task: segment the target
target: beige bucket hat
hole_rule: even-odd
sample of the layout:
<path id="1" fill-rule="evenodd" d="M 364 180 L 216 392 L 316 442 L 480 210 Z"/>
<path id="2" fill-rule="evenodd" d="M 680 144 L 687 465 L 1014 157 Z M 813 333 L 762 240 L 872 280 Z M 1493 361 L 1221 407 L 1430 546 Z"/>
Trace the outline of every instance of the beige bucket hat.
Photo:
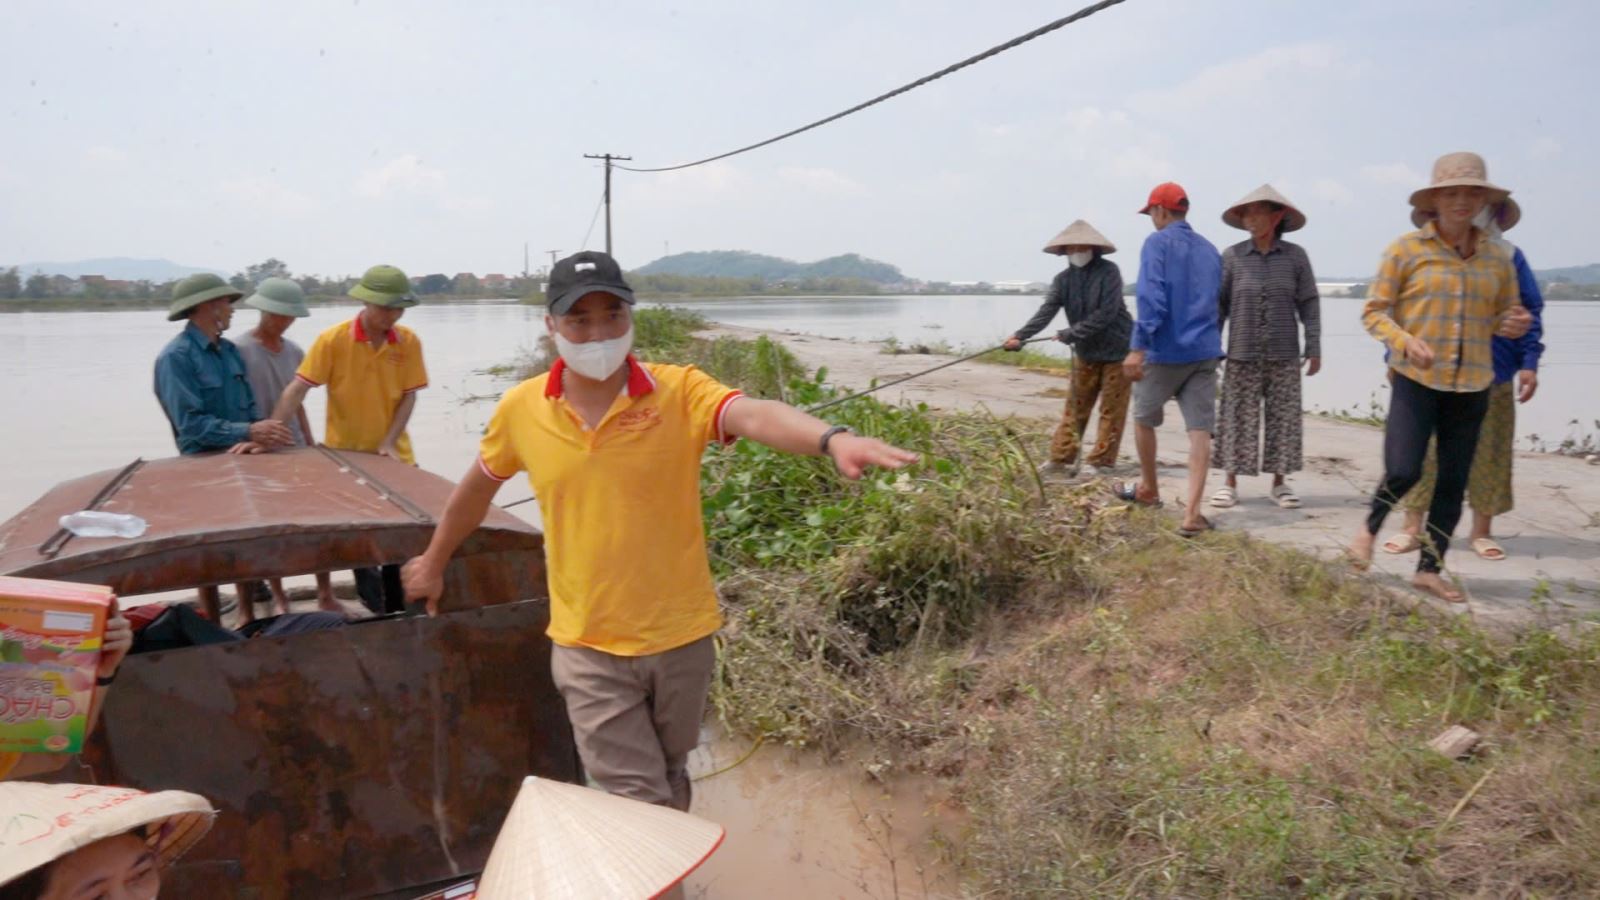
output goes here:
<path id="1" fill-rule="evenodd" d="M 1507 197 L 1495 210 L 1496 223 L 1502 233 L 1511 229 L 1520 221 L 1520 207 L 1514 199 Z M 1421 228 L 1429 221 L 1435 218 L 1435 213 L 1413 207 L 1410 217 L 1413 224 L 1416 228 Z"/>
<path id="2" fill-rule="evenodd" d="M 591 900 L 595 898 L 652 898 L 673 887 L 714 852 L 724 839 L 723 827 L 693 815 L 575 785 L 534 777 L 526 778 L 496 840 L 477 888 L 476 900 Z"/>
<path id="3" fill-rule="evenodd" d="M 162 867 L 172 862 L 198 842 L 210 829 L 216 812 L 204 797 L 183 791 L 142 792 L 135 789 L 89 785 L 0 782 L 0 804 L 4 827 L 0 827 L 0 885 L 10 881 L 98 841 L 142 828 Z"/>
<path id="4" fill-rule="evenodd" d="M 1285 215 L 1282 228 L 1286 232 L 1296 231 L 1304 227 L 1307 221 L 1306 216 L 1286 198 L 1269 184 L 1263 184 L 1227 209 L 1221 216 L 1224 223 L 1234 228 L 1245 229 L 1242 219 L 1242 208 L 1252 203 L 1266 201 L 1284 207 Z"/>
<path id="5" fill-rule="evenodd" d="M 1064 255 L 1068 246 L 1091 246 L 1100 249 L 1103 254 L 1113 253 L 1116 249 L 1113 243 L 1085 221 L 1080 219 L 1074 221 L 1046 244 L 1042 252 L 1058 255 Z"/>
<path id="6" fill-rule="evenodd" d="M 1412 206 L 1425 212 L 1433 212 L 1436 207 L 1434 192 L 1443 188 L 1461 186 L 1483 187 L 1490 192 L 1489 203 L 1496 206 L 1508 199 L 1511 191 L 1488 181 L 1486 164 L 1482 157 L 1473 152 L 1454 152 L 1442 156 L 1434 163 L 1430 185 L 1413 192 L 1408 200 Z"/>

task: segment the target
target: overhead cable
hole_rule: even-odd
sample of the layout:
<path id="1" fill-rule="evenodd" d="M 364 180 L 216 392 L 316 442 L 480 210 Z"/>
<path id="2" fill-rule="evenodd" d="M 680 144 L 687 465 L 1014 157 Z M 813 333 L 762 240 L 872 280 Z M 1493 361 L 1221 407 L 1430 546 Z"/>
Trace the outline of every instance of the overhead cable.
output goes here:
<path id="1" fill-rule="evenodd" d="M 1125 1 L 1121 0 L 1101 0 L 1072 14 L 1046 24 L 1036 29 L 843 111 L 757 143 L 695 161 L 672 166 L 656 167 L 631 167 L 616 164 L 615 168 L 638 173 L 659 173 L 689 168 L 724 159 L 766 146 L 833 122 L 953 73 L 1028 42 Z"/>

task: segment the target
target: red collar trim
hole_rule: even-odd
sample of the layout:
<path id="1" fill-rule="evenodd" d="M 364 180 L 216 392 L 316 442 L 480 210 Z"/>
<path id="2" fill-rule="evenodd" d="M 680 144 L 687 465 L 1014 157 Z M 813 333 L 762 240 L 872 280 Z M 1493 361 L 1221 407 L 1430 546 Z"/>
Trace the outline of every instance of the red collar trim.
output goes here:
<path id="1" fill-rule="evenodd" d="M 657 387 L 655 377 L 630 353 L 626 358 L 629 372 L 626 388 L 629 397 L 634 398 L 650 393 Z M 566 366 L 564 359 L 558 357 L 549 371 L 544 394 L 546 398 L 557 398 L 563 396 L 563 376 Z"/>
<path id="2" fill-rule="evenodd" d="M 368 341 L 368 337 L 361 323 L 361 316 L 358 314 L 352 321 L 351 333 L 354 341 L 363 343 Z M 386 343 L 392 345 L 399 344 L 398 336 L 395 329 L 390 329 L 386 334 Z"/>

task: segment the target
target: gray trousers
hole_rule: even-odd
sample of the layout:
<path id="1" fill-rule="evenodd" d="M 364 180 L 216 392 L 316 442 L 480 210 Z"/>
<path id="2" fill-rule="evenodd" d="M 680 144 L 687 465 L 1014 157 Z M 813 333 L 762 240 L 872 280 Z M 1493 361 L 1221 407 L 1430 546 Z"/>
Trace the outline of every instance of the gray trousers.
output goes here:
<path id="1" fill-rule="evenodd" d="M 583 647 L 552 647 L 552 677 L 564 700 L 581 759 L 590 778 L 607 792 L 688 811 L 691 795 L 687 756 L 697 745 L 715 659 L 712 635 L 662 653 L 637 657 L 618 656 Z"/>

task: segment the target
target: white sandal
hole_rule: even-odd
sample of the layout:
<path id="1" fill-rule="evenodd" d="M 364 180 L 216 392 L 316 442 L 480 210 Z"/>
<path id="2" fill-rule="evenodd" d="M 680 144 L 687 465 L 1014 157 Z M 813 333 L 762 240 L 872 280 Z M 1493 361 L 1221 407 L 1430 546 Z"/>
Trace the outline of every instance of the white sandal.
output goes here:
<path id="1" fill-rule="evenodd" d="M 1210 499 L 1209 504 L 1214 508 L 1230 508 L 1236 505 L 1238 501 L 1236 490 L 1233 487 L 1225 486 L 1216 491 Z"/>
<path id="2" fill-rule="evenodd" d="M 1295 509 L 1301 507 L 1301 499 L 1286 482 L 1273 486 L 1270 494 L 1280 507 L 1286 509 Z"/>

